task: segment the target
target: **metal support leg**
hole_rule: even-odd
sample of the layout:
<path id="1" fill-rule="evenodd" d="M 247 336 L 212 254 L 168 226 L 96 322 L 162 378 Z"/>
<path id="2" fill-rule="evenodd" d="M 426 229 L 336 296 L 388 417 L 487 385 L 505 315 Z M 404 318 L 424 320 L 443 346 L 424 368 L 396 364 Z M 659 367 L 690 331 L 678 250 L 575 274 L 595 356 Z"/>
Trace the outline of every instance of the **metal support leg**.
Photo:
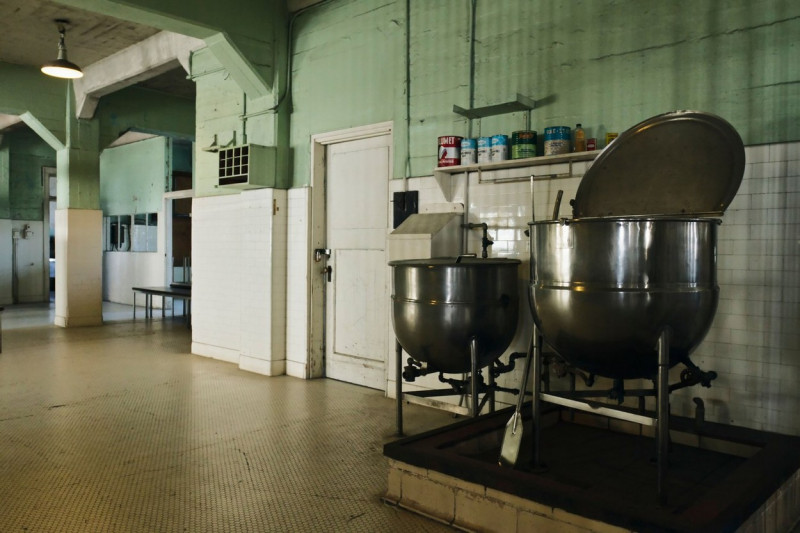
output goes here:
<path id="1" fill-rule="evenodd" d="M 666 504 L 666 478 L 668 462 L 669 434 L 669 347 L 669 330 L 665 329 L 661 334 L 657 345 L 658 351 L 657 426 L 658 447 L 657 451 L 658 473 L 658 496 L 660 505 Z"/>
<path id="2" fill-rule="evenodd" d="M 488 369 L 488 375 L 489 385 L 488 394 L 490 395 L 489 400 L 489 412 L 494 412 L 496 407 L 495 400 L 495 396 L 496 392 L 494 387 L 495 383 L 495 378 L 491 366 Z"/>
<path id="3" fill-rule="evenodd" d="M 541 404 L 540 400 L 541 386 L 541 355 L 542 337 L 538 333 L 534 326 L 532 341 L 534 345 L 533 349 L 532 404 L 533 442 L 532 467 L 535 471 L 542 468 L 540 452 L 541 422 Z"/>
<path id="4" fill-rule="evenodd" d="M 474 336 L 470 341 L 471 371 L 470 389 L 471 399 L 471 405 L 470 409 L 471 415 L 474 418 L 478 416 L 478 365 L 477 344 L 477 340 Z"/>
<path id="5" fill-rule="evenodd" d="M 397 437 L 403 437 L 403 420 L 402 397 L 402 348 L 399 342 L 396 340 L 396 415 Z"/>

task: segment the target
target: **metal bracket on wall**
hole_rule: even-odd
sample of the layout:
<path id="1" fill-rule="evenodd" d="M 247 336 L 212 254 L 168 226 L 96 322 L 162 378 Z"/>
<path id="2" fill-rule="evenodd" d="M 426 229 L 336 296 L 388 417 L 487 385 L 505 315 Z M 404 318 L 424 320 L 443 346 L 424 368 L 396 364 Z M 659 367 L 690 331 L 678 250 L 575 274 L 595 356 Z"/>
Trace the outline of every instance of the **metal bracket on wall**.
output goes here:
<path id="1" fill-rule="evenodd" d="M 456 105 L 453 106 L 453 112 L 461 115 L 469 119 L 478 119 L 491 116 L 521 111 L 529 111 L 535 108 L 535 100 L 521 94 L 517 93 L 515 101 L 498 104 L 478 108 L 466 109 Z"/>
<path id="2" fill-rule="evenodd" d="M 541 156 L 532 158 L 501 161 L 444 167 L 436 167 L 433 171 L 433 176 L 448 201 L 452 200 L 454 189 L 452 182 L 454 174 L 462 174 L 468 179 L 470 173 L 478 173 L 479 183 L 498 183 L 522 181 L 527 181 L 532 174 L 536 180 L 560 179 L 577 177 L 572 164 L 579 161 L 592 161 L 602 152 L 597 150 L 588 152 L 578 152 L 549 156 Z M 516 175 L 500 178 L 492 177 L 496 174 L 492 171 L 516 169 Z"/>

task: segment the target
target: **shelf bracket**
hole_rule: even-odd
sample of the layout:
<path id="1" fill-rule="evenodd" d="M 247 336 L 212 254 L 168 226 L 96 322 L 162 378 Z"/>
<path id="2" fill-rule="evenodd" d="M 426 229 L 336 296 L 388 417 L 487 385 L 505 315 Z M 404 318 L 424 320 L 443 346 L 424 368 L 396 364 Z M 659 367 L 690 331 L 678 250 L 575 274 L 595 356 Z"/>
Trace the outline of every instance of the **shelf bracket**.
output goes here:
<path id="1" fill-rule="evenodd" d="M 453 112 L 469 119 L 478 119 L 491 116 L 521 111 L 529 111 L 535 108 L 535 100 L 521 94 L 517 93 L 514 101 L 477 108 L 468 109 L 455 105 L 453 107 Z"/>

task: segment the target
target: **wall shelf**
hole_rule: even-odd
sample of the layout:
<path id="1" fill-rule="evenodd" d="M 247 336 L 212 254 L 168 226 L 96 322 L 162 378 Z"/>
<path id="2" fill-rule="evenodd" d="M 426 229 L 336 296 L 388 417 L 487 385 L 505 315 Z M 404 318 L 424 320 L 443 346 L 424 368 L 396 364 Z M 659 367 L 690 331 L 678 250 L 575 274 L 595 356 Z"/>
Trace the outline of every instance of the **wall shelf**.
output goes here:
<path id="1" fill-rule="evenodd" d="M 443 167 L 436 167 L 433 172 L 433 176 L 448 201 L 452 201 L 452 175 L 457 174 L 463 174 L 467 176 L 471 173 L 478 173 L 480 183 L 519 181 L 529 179 L 529 175 L 509 178 L 493 179 L 483 179 L 483 173 L 500 170 L 536 167 L 545 167 L 541 173 L 534 175 L 534 179 L 552 179 L 573 177 L 573 163 L 583 161 L 593 161 L 603 150 L 585 152 L 574 152 L 566 154 L 509 160 Z"/>
<path id="2" fill-rule="evenodd" d="M 478 119 L 490 116 L 515 112 L 520 111 L 531 111 L 535 106 L 535 100 L 521 94 L 517 93 L 516 100 L 509 102 L 498 104 L 477 108 L 468 109 L 455 105 L 453 107 L 453 112 L 463 116 L 469 119 Z"/>

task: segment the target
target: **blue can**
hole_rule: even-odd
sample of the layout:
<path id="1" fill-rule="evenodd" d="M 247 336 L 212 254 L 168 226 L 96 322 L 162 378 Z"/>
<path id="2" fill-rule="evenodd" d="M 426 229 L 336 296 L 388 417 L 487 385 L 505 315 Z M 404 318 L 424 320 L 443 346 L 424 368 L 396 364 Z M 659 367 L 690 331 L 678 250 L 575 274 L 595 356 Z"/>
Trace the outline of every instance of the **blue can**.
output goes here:
<path id="1" fill-rule="evenodd" d="M 495 135 L 491 137 L 491 161 L 502 161 L 508 159 L 508 135 Z"/>
<path id="2" fill-rule="evenodd" d="M 464 138 L 461 142 L 461 165 L 475 164 L 477 161 L 477 139 L 468 138 Z"/>
<path id="3" fill-rule="evenodd" d="M 544 155 L 552 155 L 565 154 L 570 152 L 571 128 L 564 126 L 557 126 L 555 127 L 547 127 L 544 131 L 545 135 L 544 150 Z"/>
<path id="4" fill-rule="evenodd" d="M 477 163 L 490 162 L 491 160 L 491 137 L 481 137 L 477 139 Z"/>

